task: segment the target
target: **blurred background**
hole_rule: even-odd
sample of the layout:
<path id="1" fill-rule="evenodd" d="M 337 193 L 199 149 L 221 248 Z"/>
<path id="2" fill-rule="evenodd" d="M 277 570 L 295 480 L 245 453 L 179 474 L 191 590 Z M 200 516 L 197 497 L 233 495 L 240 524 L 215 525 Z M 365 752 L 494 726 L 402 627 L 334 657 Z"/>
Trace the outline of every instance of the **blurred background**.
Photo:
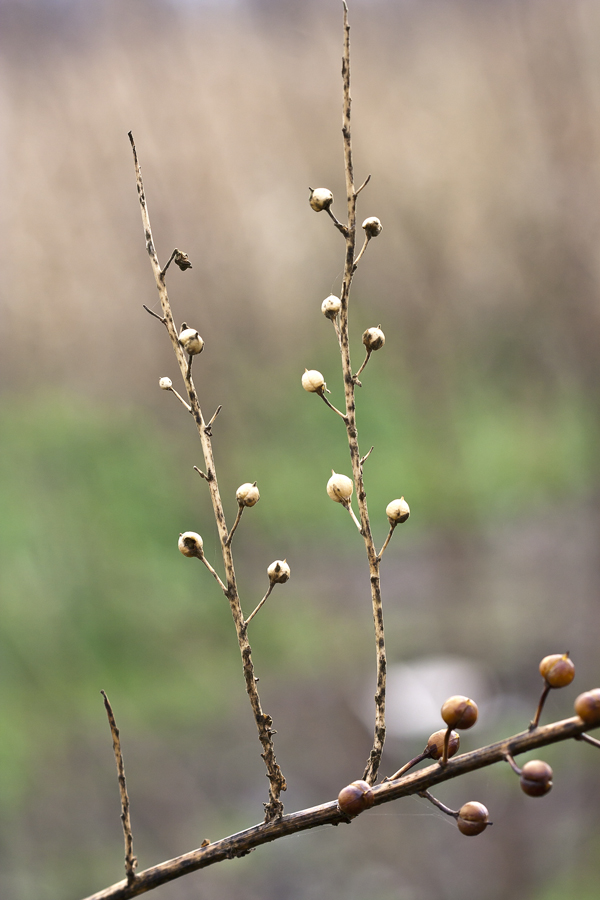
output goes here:
<path id="1" fill-rule="evenodd" d="M 265 593 L 267 564 L 286 556 L 293 573 L 252 624 L 251 637 L 264 707 L 275 719 L 277 757 L 288 780 L 287 811 L 333 799 L 343 785 L 360 776 L 371 744 L 375 663 L 367 568 L 355 527 L 324 491 L 331 469 L 349 473 L 348 451 L 338 418 L 299 386 L 304 367 L 322 370 L 337 404 L 343 403 L 335 336 L 319 305 L 342 284 L 343 238 L 308 206 L 308 185 L 330 187 L 343 219 L 344 180 L 341 138 L 341 3 L 318 0 L 127 0 L 1 0 L 0 106 L 1 277 L 0 385 L 0 894 L 10 900 L 76 900 L 123 878 L 119 799 L 112 747 L 99 689 L 107 691 L 121 729 L 137 854 L 142 868 L 259 822 L 267 788 L 229 611 L 207 570 L 176 552 L 180 531 L 199 530 L 212 565 L 221 565 L 205 485 L 191 469 L 202 460 L 191 422 L 174 397 L 158 389 L 159 376 L 178 377 L 164 329 L 141 308 L 159 304 L 143 238 L 128 132 L 136 138 L 158 255 L 164 265 L 175 245 L 189 254 L 194 268 L 167 276 L 175 319 L 198 328 L 207 345 L 194 370 L 206 416 L 223 403 L 214 438 L 220 484 L 231 522 L 239 483 L 258 480 L 262 501 L 245 515 L 235 539 L 236 565 L 246 614 Z M 355 179 L 373 178 L 359 201 L 359 218 L 377 214 L 385 230 L 369 247 L 355 279 L 351 314 L 353 366 L 362 363 L 361 331 L 380 322 L 388 340 L 363 373 L 357 418 L 362 452 L 375 445 L 365 469 L 376 543 L 387 534 L 384 505 L 403 493 L 413 512 L 386 552 L 382 574 L 390 675 L 388 740 L 381 774 L 389 774 L 422 749 L 448 694 L 467 693 L 480 703 L 480 722 L 462 738 L 465 750 L 523 729 L 532 717 L 542 685 L 537 667 L 542 655 L 569 650 L 577 666 L 576 684 L 549 697 L 544 721 L 570 715 L 575 694 L 599 684 L 600 502 L 600 5 L 593 0 L 351 0 Z M 575 744 L 542 752 L 556 771 L 553 793 L 540 800 L 526 798 L 506 765 L 440 787 L 438 797 L 455 808 L 474 798 L 488 805 L 495 826 L 473 841 L 461 836 L 452 822 L 418 797 L 372 810 L 347 828 L 302 834 L 156 890 L 156 900 L 314 900 L 451 900 L 466 896 L 541 900 L 597 898 L 600 842 L 600 756 L 589 745 Z"/>

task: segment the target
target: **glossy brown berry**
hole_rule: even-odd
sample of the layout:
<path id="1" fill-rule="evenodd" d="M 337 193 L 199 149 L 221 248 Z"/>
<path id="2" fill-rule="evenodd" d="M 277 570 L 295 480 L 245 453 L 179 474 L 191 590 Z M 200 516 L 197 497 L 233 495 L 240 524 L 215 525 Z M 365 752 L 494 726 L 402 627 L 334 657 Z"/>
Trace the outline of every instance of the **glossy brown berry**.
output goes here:
<path id="1" fill-rule="evenodd" d="M 550 791 L 552 787 L 553 772 L 551 767 L 543 761 L 539 760 L 532 760 L 525 763 L 521 771 L 520 780 L 521 789 L 528 795 L 534 797 L 542 796 Z"/>
<path id="2" fill-rule="evenodd" d="M 540 673 L 550 687 L 555 688 L 560 688 L 568 685 L 573 681 L 575 674 L 575 668 L 572 661 L 568 654 L 555 654 L 544 657 L 540 663 L 539 668 Z"/>
<path id="3" fill-rule="evenodd" d="M 428 751 L 429 758 L 436 760 L 442 758 L 446 732 L 446 728 L 432 734 L 429 738 L 425 749 Z M 452 757 L 459 749 L 460 739 L 457 732 L 452 731 L 449 738 L 447 754 L 448 758 Z"/>
<path id="4" fill-rule="evenodd" d="M 476 801 L 469 801 L 460 808 L 457 820 L 457 825 L 462 834 L 469 836 L 477 835 L 484 831 L 489 823 L 489 814 L 487 808 L 482 804 Z"/>
<path id="5" fill-rule="evenodd" d="M 574 705 L 576 714 L 589 726 L 600 724 L 600 687 L 580 694 L 576 699 Z"/>
<path id="6" fill-rule="evenodd" d="M 368 783 L 362 780 L 357 780 L 352 783 L 341 790 L 338 796 L 338 805 L 341 811 L 350 816 L 355 816 L 367 809 L 373 806 L 374 800 L 373 792 Z"/>
<path id="7" fill-rule="evenodd" d="M 466 697 L 459 695 L 448 698 L 443 705 L 441 711 L 441 716 L 448 726 L 452 728 L 468 729 L 474 725 L 478 717 L 478 709 L 476 703 L 472 700 Z"/>

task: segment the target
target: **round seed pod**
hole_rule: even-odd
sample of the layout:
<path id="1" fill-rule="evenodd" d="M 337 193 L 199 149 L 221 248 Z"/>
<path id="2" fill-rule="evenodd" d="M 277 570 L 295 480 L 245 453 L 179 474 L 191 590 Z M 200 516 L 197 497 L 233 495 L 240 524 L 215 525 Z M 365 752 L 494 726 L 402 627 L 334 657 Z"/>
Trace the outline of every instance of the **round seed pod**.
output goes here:
<path id="1" fill-rule="evenodd" d="M 542 796 L 550 791 L 552 787 L 553 772 L 551 767 L 543 761 L 539 760 L 531 760 L 524 764 L 520 777 L 520 785 L 523 792 L 530 796 L 535 797 Z"/>
<path id="2" fill-rule="evenodd" d="M 354 486 L 352 480 L 345 475 L 336 473 L 332 469 L 332 475 L 327 484 L 327 492 L 329 497 L 336 502 L 343 503 L 347 503 L 352 495 Z"/>
<path id="3" fill-rule="evenodd" d="M 197 355 L 202 352 L 204 345 L 204 341 L 196 330 L 187 326 L 184 322 L 178 338 L 180 344 L 183 348 L 190 356 Z"/>
<path id="4" fill-rule="evenodd" d="M 580 694 L 576 699 L 574 705 L 576 714 L 588 725 L 595 725 L 600 724 L 600 687 Z"/>
<path id="5" fill-rule="evenodd" d="M 477 720 L 478 714 L 478 709 L 476 703 L 472 700 L 464 696 L 459 695 L 455 695 L 446 700 L 441 709 L 441 714 L 443 719 L 449 727 L 454 728 L 468 729 L 474 725 Z"/>
<path id="6" fill-rule="evenodd" d="M 278 583 L 284 583 L 288 581 L 290 577 L 290 567 L 286 560 L 276 560 L 267 567 L 267 573 L 270 580 L 273 584 Z"/>
<path id="7" fill-rule="evenodd" d="M 550 687 L 555 688 L 560 688 L 566 686 L 572 682 L 575 676 L 575 667 L 572 661 L 567 654 L 553 654 L 543 658 L 540 663 L 539 668 L 540 673 Z"/>
<path id="8" fill-rule="evenodd" d="M 334 295 L 331 295 L 322 302 L 321 309 L 322 313 L 328 318 L 332 320 L 338 315 L 341 309 L 341 299 Z"/>
<path id="9" fill-rule="evenodd" d="M 409 517 L 410 513 L 410 509 L 408 504 L 402 496 L 401 498 L 391 501 L 387 506 L 385 511 L 391 526 L 400 523 L 404 523 Z"/>
<path id="10" fill-rule="evenodd" d="M 352 783 L 341 790 L 338 796 L 338 805 L 341 811 L 347 815 L 353 817 L 373 806 L 374 800 L 373 792 L 368 783 L 362 780 L 357 780 Z"/>
<path id="11" fill-rule="evenodd" d="M 203 554 L 203 540 L 199 534 L 192 532 L 186 532 L 179 535 L 178 548 L 183 555 L 187 557 L 193 557 L 202 558 Z"/>
<path id="12" fill-rule="evenodd" d="M 332 192 L 328 189 L 324 188 L 316 188 L 315 190 L 311 189 L 309 200 L 310 205 L 313 210 L 318 211 L 326 210 L 330 208 L 334 200 Z"/>
<path id="13" fill-rule="evenodd" d="M 366 330 L 365 331 L 362 336 L 362 342 L 368 351 L 376 351 L 382 348 L 385 343 L 385 336 L 380 326 L 372 327 Z"/>
<path id="14" fill-rule="evenodd" d="M 306 370 L 306 368 L 301 380 L 303 389 L 308 392 L 323 392 L 326 388 L 326 384 L 323 375 L 317 370 Z"/>
<path id="15" fill-rule="evenodd" d="M 487 808 L 482 804 L 476 801 L 469 801 L 460 808 L 457 820 L 457 825 L 462 834 L 469 836 L 477 835 L 484 831 L 489 823 L 489 814 Z"/>
<path id="16" fill-rule="evenodd" d="M 167 377 L 161 377 L 159 380 L 159 385 L 161 389 L 166 390 L 170 390 L 172 387 L 172 380 Z"/>
<path id="17" fill-rule="evenodd" d="M 255 505 L 260 498 L 259 490 L 258 490 L 256 481 L 253 483 L 244 483 L 236 490 L 236 499 L 240 506 L 251 507 Z"/>
<path id="18" fill-rule="evenodd" d="M 380 221 L 377 217 L 369 217 L 362 222 L 362 227 L 365 231 L 366 235 L 370 238 L 376 237 L 381 233 L 382 229 L 382 225 Z"/>
<path id="19" fill-rule="evenodd" d="M 442 729 L 432 734 L 429 738 L 425 749 L 429 752 L 429 758 L 436 760 L 442 758 L 445 738 L 446 733 L 446 729 Z M 448 745 L 448 758 L 452 757 L 458 750 L 460 745 L 460 741 L 459 734 L 455 731 L 451 731 Z"/>

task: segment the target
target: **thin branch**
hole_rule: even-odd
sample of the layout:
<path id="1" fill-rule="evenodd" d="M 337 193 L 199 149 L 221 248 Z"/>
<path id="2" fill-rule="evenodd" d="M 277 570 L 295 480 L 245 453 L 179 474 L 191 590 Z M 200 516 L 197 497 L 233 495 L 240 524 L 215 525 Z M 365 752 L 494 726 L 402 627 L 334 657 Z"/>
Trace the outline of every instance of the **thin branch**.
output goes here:
<path id="1" fill-rule="evenodd" d="M 362 469 L 362 467 L 364 463 L 368 458 L 374 449 L 374 446 L 371 446 L 371 447 L 367 453 L 360 459 L 360 465 Z"/>
<path id="2" fill-rule="evenodd" d="M 585 733 L 583 733 L 575 739 L 586 742 L 593 746 L 600 748 L 600 740 L 596 739 Z"/>
<path id="3" fill-rule="evenodd" d="M 152 316 L 158 319 L 162 324 L 166 324 L 166 320 L 164 317 L 157 314 L 144 304 L 143 303 L 143 308 Z"/>
<path id="4" fill-rule="evenodd" d="M 274 587 L 275 582 L 271 582 L 267 591 L 265 595 L 250 615 L 245 621 L 246 627 L 255 616 L 264 604 L 270 595 Z"/>
<path id="5" fill-rule="evenodd" d="M 317 392 L 321 399 L 325 402 L 327 406 L 340 416 L 346 423 L 347 421 L 347 416 L 338 409 L 329 401 L 325 395 L 325 394 L 322 390 Z"/>
<path id="6" fill-rule="evenodd" d="M 359 532 L 359 533 L 363 534 L 362 527 L 360 522 L 357 518 L 353 510 L 351 503 L 349 501 L 343 504 L 351 516 Z"/>
<path id="7" fill-rule="evenodd" d="M 171 263 L 175 257 L 179 252 L 177 248 L 175 248 L 172 253 L 171 256 L 161 272 L 161 277 L 164 279 L 166 273 Z"/>
<path id="8" fill-rule="evenodd" d="M 205 433 L 210 437 L 212 437 L 212 426 L 216 419 L 222 408 L 222 405 L 219 405 L 211 418 L 205 427 Z"/>
<path id="9" fill-rule="evenodd" d="M 119 788 L 121 800 L 121 818 L 124 836 L 125 852 L 125 867 L 127 884 L 132 885 L 136 878 L 135 870 L 137 866 L 137 859 L 133 854 L 133 839 L 130 816 L 130 806 L 126 783 L 124 763 L 120 743 L 120 736 L 111 705 L 105 692 L 101 690 L 109 722 L 113 742 L 113 746 L 118 775 Z"/>
<path id="10" fill-rule="evenodd" d="M 529 726 L 531 730 L 537 728 L 545 702 L 549 693 L 551 689 L 550 684 L 546 683 L 541 695 L 535 715 Z"/>
<path id="11" fill-rule="evenodd" d="M 419 796 L 426 799 L 434 805 L 443 812 L 451 817 L 458 818 L 459 812 L 453 810 L 449 807 L 444 804 L 432 795 L 427 789 L 423 791 L 419 792 Z"/>
<path id="12" fill-rule="evenodd" d="M 196 466 L 194 464 L 193 468 L 200 476 L 204 480 L 208 481 L 210 480 L 208 476 L 201 470 Z"/>
<path id="13" fill-rule="evenodd" d="M 190 414 L 192 412 L 192 408 L 177 391 L 172 386 L 166 389 L 173 393 L 179 400 L 187 410 Z"/>
<path id="14" fill-rule="evenodd" d="M 370 173 L 365 180 L 361 185 L 355 192 L 355 197 L 357 197 L 370 181 L 371 177 Z"/>
<path id="15" fill-rule="evenodd" d="M 369 235 L 366 235 L 364 241 L 363 245 L 360 251 L 358 256 L 355 260 L 353 266 L 353 273 L 357 268 L 359 263 L 363 255 L 370 240 L 371 239 Z"/>
<path id="16" fill-rule="evenodd" d="M 326 211 L 332 220 L 335 225 L 346 238 L 348 235 L 348 230 L 347 226 L 343 225 L 336 217 L 332 211 L 329 206 Z"/>
<path id="17" fill-rule="evenodd" d="M 390 781 L 399 779 L 404 774 L 420 762 L 430 757 L 430 751 L 426 749 L 401 767 L 397 772 L 390 776 L 386 776 L 381 783 L 385 783 Z"/>
<path id="18" fill-rule="evenodd" d="M 285 815 L 275 821 L 259 824 L 150 868 L 138 874 L 132 886 L 123 881 L 90 896 L 84 900 L 127 900 L 192 872 L 226 860 L 243 856 L 256 847 L 299 832 L 327 825 L 337 825 L 348 822 L 347 816 L 341 812 L 336 801 L 331 801 L 318 806 Z M 504 760 L 506 752 L 516 755 L 550 744 L 578 737 L 587 727 L 578 716 L 541 727 L 532 732 L 528 730 L 508 738 L 454 758 L 443 768 L 436 764 L 409 774 L 396 781 L 391 781 L 373 787 L 374 807 L 409 796 L 418 795 L 439 784 Z"/>
<path id="19" fill-rule="evenodd" d="M 358 381 L 358 377 L 362 372 L 365 368 L 369 360 L 372 353 L 372 350 L 367 350 L 366 356 L 364 361 L 361 366 L 357 372 L 353 377 L 354 383 L 360 384 Z"/>
<path id="20" fill-rule="evenodd" d="M 216 571 L 211 565 L 203 554 L 199 557 L 198 557 L 205 566 L 213 576 L 226 596 L 228 594 L 228 590 L 226 586 L 220 578 L 220 577 Z"/>
<path id="21" fill-rule="evenodd" d="M 238 507 L 237 515 L 231 530 L 228 535 L 226 541 L 226 545 L 228 548 L 231 544 L 232 539 L 240 521 L 242 515 L 245 508 L 244 504 L 240 503 Z"/>

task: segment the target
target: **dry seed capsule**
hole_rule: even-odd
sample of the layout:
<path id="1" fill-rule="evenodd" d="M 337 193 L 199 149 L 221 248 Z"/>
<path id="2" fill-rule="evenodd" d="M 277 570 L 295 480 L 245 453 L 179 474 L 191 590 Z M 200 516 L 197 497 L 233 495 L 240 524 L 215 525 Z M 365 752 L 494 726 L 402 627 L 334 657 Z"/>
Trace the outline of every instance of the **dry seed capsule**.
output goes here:
<path id="1" fill-rule="evenodd" d="M 179 535 L 178 548 L 183 555 L 187 557 L 193 557 L 202 558 L 203 554 L 203 542 L 201 537 L 199 534 L 192 532 L 186 532 Z"/>
<path id="2" fill-rule="evenodd" d="M 445 728 L 432 734 L 429 738 L 425 749 L 428 751 L 429 758 L 434 760 L 441 759 L 443 755 L 444 744 L 446 732 Z M 456 731 L 452 731 L 449 738 L 447 755 L 449 759 L 459 750 L 460 740 L 459 736 Z"/>
<path id="3" fill-rule="evenodd" d="M 600 724 L 600 687 L 580 694 L 576 699 L 574 705 L 576 714 L 588 725 L 595 725 Z"/>
<path id="4" fill-rule="evenodd" d="M 311 208 L 316 211 L 320 211 L 329 209 L 333 202 L 333 194 L 329 189 L 323 188 L 311 189 L 309 200 Z"/>
<path id="5" fill-rule="evenodd" d="M 362 780 L 357 780 L 352 783 L 341 790 L 338 796 L 338 805 L 341 811 L 347 815 L 353 817 L 373 806 L 374 800 L 373 792 L 368 783 Z"/>
<path id="6" fill-rule="evenodd" d="M 487 808 L 482 804 L 476 801 L 469 801 L 460 808 L 457 820 L 457 825 L 462 834 L 469 836 L 477 835 L 484 831 L 489 823 L 489 814 Z"/>
<path id="7" fill-rule="evenodd" d="M 459 695 L 455 695 L 446 700 L 441 709 L 441 714 L 443 719 L 449 727 L 454 728 L 468 729 L 474 725 L 477 720 L 478 714 L 478 709 L 476 703 L 472 700 L 464 696 Z"/>
<path id="8" fill-rule="evenodd" d="M 368 351 L 376 351 L 382 348 L 385 343 L 385 336 L 380 326 L 372 327 L 368 329 L 363 333 L 362 340 L 363 344 Z"/>
<path id="9" fill-rule="evenodd" d="M 256 481 L 253 483 L 244 483 L 236 490 L 236 499 L 240 506 L 251 507 L 255 505 L 260 498 L 259 490 L 258 490 Z"/>
<path id="10" fill-rule="evenodd" d="M 521 771 L 520 780 L 520 784 L 521 788 L 527 795 L 535 797 L 542 796 L 548 792 L 552 787 L 553 772 L 551 767 L 543 761 L 539 760 L 532 760 L 525 763 Z"/>
<path id="11" fill-rule="evenodd" d="M 328 318 L 333 320 L 339 313 L 341 309 L 341 299 L 334 295 L 331 295 L 322 302 L 321 309 L 322 313 Z"/>
<path id="12" fill-rule="evenodd" d="M 347 503 L 352 495 L 354 486 L 352 480 L 345 475 L 336 473 L 332 470 L 332 475 L 327 484 L 327 492 L 330 498 L 336 502 Z"/>
<path id="13" fill-rule="evenodd" d="M 322 373 L 316 370 L 306 370 L 306 368 L 301 380 L 303 389 L 308 392 L 323 392 L 326 388 L 326 384 Z"/>
<path id="14" fill-rule="evenodd" d="M 159 385 L 161 389 L 166 390 L 170 390 L 172 387 L 172 380 L 167 377 L 161 377 L 159 381 Z"/>
<path id="15" fill-rule="evenodd" d="M 539 668 L 540 673 L 550 687 L 555 688 L 560 688 L 566 686 L 571 683 L 575 675 L 575 668 L 572 661 L 568 654 L 555 654 L 544 657 L 540 663 Z"/>
<path id="16" fill-rule="evenodd" d="M 290 567 L 286 560 L 276 560 L 270 564 L 267 570 L 268 577 L 273 584 L 280 583 L 284 583 L 288 581 L 290 577 Z"/>
<path id="17" fill-rule="evenodd" d="M 380 221 L 377 217 L 369 217 L 362 222 L 362 227 L 365 231 L 367 237 L 372 238 L 377 236 L 381 233 L 382 229 L 382 225 Z"/>
<path id="18" fill-rule="evenodd" d="M 389 503 L 386 508 L 386 514 L 391 525 L 395 525 L 399 523 L 404 523 L 409 517 L 410 513 L 410 509 L 408 504 L 403 497 L 402 497 Z"/>
<path id="19" fill-rule="evenodd" d="M 196 330 L 188 327 L 186 323 L 183 323 L 178 338 L 180 344 L 183 348 L 190 356 L 197 355 L 202 352 L 204 345 L 204 341 Z"/>

